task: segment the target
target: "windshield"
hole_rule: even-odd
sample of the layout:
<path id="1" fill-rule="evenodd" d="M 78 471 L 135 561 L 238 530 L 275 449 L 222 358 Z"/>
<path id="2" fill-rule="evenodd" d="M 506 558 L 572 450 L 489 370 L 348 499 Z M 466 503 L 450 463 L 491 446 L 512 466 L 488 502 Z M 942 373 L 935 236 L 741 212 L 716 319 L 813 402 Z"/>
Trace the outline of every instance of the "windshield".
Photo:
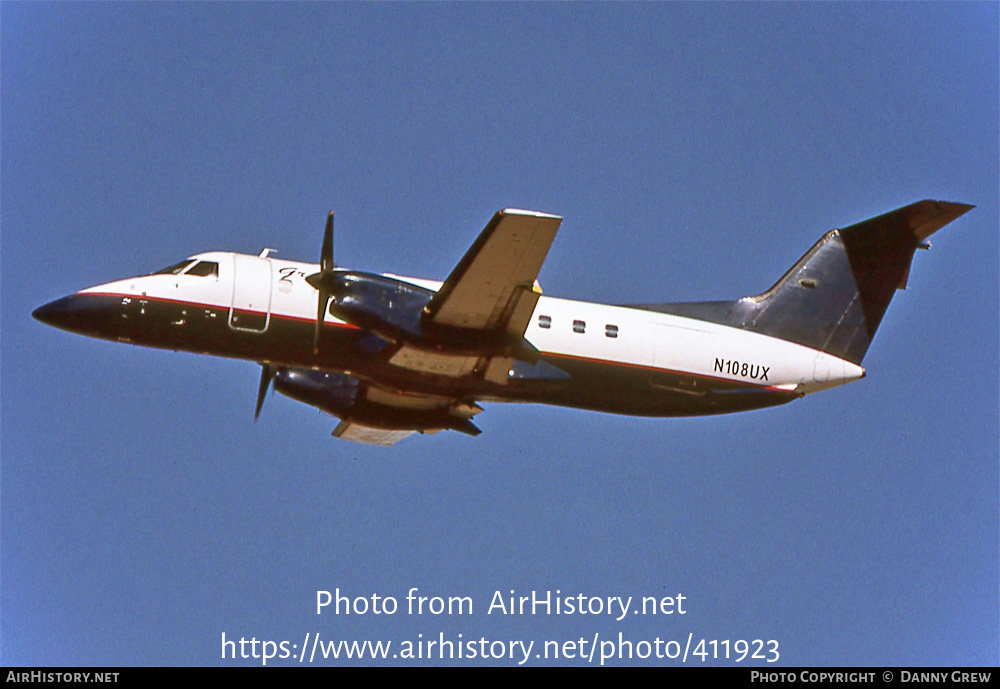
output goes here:
<path id="1" fill-rule="evenodd" d="M 187 271 L 186 275 L 191 276 L 205 277 L 212 276 L 218 277 L 218 263 L 206 261 L 199 261 L 196 265 Z"/>
<path id="2" fill-rule="evenodd" d="M 158 275 L 162 274 L 167 275 L 173 274 L 174 275 L 180 274 L 187 267 L 194 262 L 192 259 L 187 259 L 183 261 L 152 273 L 152 275 Z"/>

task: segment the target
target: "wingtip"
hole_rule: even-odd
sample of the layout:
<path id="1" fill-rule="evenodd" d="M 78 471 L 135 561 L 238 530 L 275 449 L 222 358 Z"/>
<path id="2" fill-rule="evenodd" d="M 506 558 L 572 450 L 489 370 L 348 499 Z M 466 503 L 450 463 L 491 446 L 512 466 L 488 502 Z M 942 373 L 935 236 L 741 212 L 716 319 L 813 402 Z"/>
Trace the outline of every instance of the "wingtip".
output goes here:
<path id="1" fill-rule="evenodd" d="M 497 215 L 518 215 L 552 219 L 557 219 L 562 220 L 562 216 L 532 210 L 513 208 L 505 208 L 497 211 Z"/>
<path id="2" fill-rule="evenodd" d="M 934 201 L 930 200 L 928 201 L 935 204 L 939 207 L 950 210 L 954 212 L 959 212 L 964 213 L 976 207 L 975 205 L 963 203 L 940 200 Z"/>
<path id="3" fill-rule="evenodd" d="M 926 213 L 946 214 L 956 218 L 965 213 L 975 208 L 975 205 L 943 200 L 926 199 L 912 205 L 917 210 Z"/>

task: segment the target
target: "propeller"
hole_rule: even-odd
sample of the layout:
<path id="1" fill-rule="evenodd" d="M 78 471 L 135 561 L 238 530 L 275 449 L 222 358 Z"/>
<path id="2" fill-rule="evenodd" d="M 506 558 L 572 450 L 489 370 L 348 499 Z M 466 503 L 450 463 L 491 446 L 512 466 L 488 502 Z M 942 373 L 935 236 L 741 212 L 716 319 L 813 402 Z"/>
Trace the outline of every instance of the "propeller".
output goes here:
<path id="1" fill-rule="evenodd" d="M 332 281 L 334 273 L 333 246 L 333 231 L 334 213 L 331 209 L 328 215 L 321 250 L 320 272 L 307 276 L 306 281 L 318 290 L 317 318 L 315 327 L 313 348 L 314 354 L 318 353 L 321 329 L 331 294 L 329 286 Z"/>
<path id="2" fill-rule="evenodd" d="M 259 386 L 254 418 L 255 422 L 259 416 L 267 392 L 275 373 L 274 368 L 269 364 L 261 362 L 262 370 Z"/>

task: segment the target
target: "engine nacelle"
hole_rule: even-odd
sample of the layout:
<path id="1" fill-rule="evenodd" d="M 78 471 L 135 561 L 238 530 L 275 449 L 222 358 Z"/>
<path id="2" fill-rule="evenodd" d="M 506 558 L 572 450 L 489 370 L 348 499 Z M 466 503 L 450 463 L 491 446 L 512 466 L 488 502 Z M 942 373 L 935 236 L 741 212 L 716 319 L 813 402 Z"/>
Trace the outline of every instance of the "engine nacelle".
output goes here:
<path id="1" fill-rule="evenodd" d="M 471 435 L 477 435 L 481 432 L 467 417 L 453 414 L 449 405 L 426 409 L 403 408 L 380 403 L 369 399 L 369 385 L 349 375 L 343 373 L 282 368 L 275 375 L 274 388 L 283 395 L 318 408 L 340 419 L 387 430 L 407 430 L 425 432 L 446 429 L 454 430 Z"/>
<path id="2" fill-rule="evenodd" d="M 393 341 L 406 344 L 415 348 L 440 353 L 477 356 L 509 356 L 530 361 L 537 361 L 537 352 L 520 337 L 512 337 L 504 331 L 488 332 L 435 325 L 424 318 L 425 309 L 435 295 L 433 291 L 396 279 L 380 275 L 351 271 L 337 271 L 325 284 L 331 296 L 329 312 L 340 319 Z"/>

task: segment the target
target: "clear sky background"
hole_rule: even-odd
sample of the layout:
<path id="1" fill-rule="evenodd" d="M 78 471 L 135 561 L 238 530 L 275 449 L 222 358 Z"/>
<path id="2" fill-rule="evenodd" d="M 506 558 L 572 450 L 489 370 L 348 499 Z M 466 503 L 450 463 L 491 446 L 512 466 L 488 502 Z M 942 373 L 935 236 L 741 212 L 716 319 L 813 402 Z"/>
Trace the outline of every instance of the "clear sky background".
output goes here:
<path id="1" fill-rule="evenodd" d="M 998 664 L 998 492 L 998 188 L 998 4 L 834 4 L 31 4 L 0 3 L 2 433 L 0 491 L 0 660 L 5 664 L 222 664 L 221 635 L 301 643 L 307 631 L 329 640 L 459 640 L 618 640 L 777 639 L 781 665 Z M 317 260 L 325 213 L 336 209 L 338 264 L 443 280 L 497 208 L 528 207 L 566 217 L 539 278 L 547 294 L 612 303 L 738 298 L 768 288 L 822 233 L 927 197 L 978 206 L 933 238 L 934 250 L 916 255 L 908 290 L 897 294 L 865 359 L 867 379 L 774 409 L 700 419 L 639 419 L 533 405 L 486 405 L 478 439 L 450 432 L 410 438 L 388 450 L 331 439 L 333 418 L 275 394 L 252 422 L 259 366 L 87 339 L 33 322 L 31 309 L 84 287 L 154 270 L 199 251 L 278 249 L 280 258 Z M 685 596 L 685 616 L 488 616 L 495 590 L 594 596 Z M 338 589 L 351 596 L 395 596 L 401 609 L 393 616 L 314 614 L 316 591 Z M 428 596 L 471 596 L 472 616 L 408 616 L 404 599 L 411 586 Z"/>

